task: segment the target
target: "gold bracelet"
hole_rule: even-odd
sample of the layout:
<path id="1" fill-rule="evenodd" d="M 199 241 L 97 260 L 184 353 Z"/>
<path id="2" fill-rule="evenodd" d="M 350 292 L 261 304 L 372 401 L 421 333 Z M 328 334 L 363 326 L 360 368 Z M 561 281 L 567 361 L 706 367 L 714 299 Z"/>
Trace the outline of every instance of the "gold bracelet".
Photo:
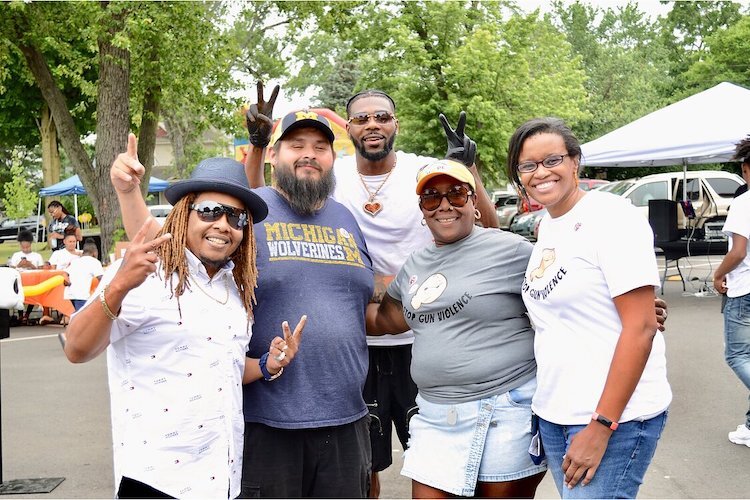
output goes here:
<path id="1" fill-rule="evenodd" d="M 107 303 L 105 298 L 105 294 L 108 289 L 109 285 L 106 285 L 102 290 L 99 295 L 100 302 L 103 310 L 105 314 L 109 319 L 113 321 L 117 320 L 117 316 L 112 312 Z"/>

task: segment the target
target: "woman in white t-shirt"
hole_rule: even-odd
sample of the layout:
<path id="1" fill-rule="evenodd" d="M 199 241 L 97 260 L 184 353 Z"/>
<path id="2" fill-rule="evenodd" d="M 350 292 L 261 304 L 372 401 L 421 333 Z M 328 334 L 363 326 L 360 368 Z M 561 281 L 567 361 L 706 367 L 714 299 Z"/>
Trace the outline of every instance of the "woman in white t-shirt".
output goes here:
<path id="1" fill-rule="evenodd" d="M 585 192 L 577 188 L 581 147 L 569 128 L 558 118 L 533 119 L 520 126 L 509 140 L 508 175 L 523 195 L 532 197 L 545 205 L 548 211 L 540 223 L 539 236 L 527 268 L 521 293 L 536 331 L 534 350 L 537 363 L 537 387 L 531 409 L 540 417 L 540 430 L 549 465 L 562 498 L 635 498 L 664 426 L 672 393 L 666 377 L 665 345 L 654 316 L 655 289 L 660 283 L 653 246 L 653 234 L 645 218 L 623 198 L 597 191 Z"/>

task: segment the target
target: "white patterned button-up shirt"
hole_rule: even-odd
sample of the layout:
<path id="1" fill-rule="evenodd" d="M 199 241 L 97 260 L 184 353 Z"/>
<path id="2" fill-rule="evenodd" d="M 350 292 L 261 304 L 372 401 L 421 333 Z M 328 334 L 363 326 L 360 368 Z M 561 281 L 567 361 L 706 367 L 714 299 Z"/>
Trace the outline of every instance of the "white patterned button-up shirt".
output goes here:
<path id="1" fill-rule="evenodd" d="M 231 272 L 234 263 L 229 263 L 210 280 L 202 264 L 188 251 L 191 281 L 190 288 L 178 299 L 172 298 L 169 285 L 157 274 L 149 276 L 144 283 L 126 296 L 119 317 L 113 324 L 107 353 L 110 391 L 116 489 L 123 475 L 140 481 L 174 497 L 233 498 L 239 494 L 242 463 L 244 420 L 242 412 L 242 380 L 246 352 L 251 334 L 251 323 L 243 308 Z M 113 264 L 102 281 L 107 284 L 119 266 Z"/>

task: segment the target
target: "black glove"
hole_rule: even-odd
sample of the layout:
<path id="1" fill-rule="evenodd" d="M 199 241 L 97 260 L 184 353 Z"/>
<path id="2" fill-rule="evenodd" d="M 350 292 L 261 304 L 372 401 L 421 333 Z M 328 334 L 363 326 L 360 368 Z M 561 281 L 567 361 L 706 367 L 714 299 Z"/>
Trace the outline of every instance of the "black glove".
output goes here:
<path id="1" fill-rule="evenodd" d="M 442 124 L 447 138 L 448 146 L 445 158 L 454 160 L 463 163 L 466 167 L 470 167 L 474 164 L 476 156 L 476 143 L 467 136 L 464 132 L 466 121 L 466 112 L 461 110 L 456 129 L 451 128 L 450 124 L 444 114 L 440 113 L 439 118 Z"/>
<path id="2" fill-rule="evenodd" d="M 280 87 L 276 85 L 268 101 L 263 101 L 264 89 L 262 81 L 258 81 L 257 86 L 258 97 L 257 104 L 251 104 L 246 114 L 246 121 L 249 137 L 249 142 L 256 147 L 266 147 L 270 142 L 273 125 L 272 115 L 273 109 Z"/>

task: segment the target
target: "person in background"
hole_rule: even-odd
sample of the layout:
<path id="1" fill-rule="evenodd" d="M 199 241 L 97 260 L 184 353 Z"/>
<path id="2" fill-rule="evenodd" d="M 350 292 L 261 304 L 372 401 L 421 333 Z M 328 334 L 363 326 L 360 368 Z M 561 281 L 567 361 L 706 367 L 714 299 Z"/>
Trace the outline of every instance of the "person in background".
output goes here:
<path id="1" fill-rule="evenodd" d="M 44 265 L 44 261 L 42 257 L 39 253 L 32 251 L 32 245 L 34 237 L 32 232 L 26 230 L 20 232 L 17 239 L 19 244 L 20 250 L 16 252 L 9 258 L 8 265 L 21 271 L 34 270 L 40 268 Z M 34 305 L 29 304 L 23 314 L 18 321 L 23 325 L 28 324 Z"/>
<path id="2" fill-rule="evenodd" d="M 19 233 L 17 240 L 19 244 L 20 250 L 14 253 L 8 260 L 8 266 L 16 268 L 21 271 L 26 270 L 32 270 L 40 268 L 44 265 L 44 261 L 42 257 L 39 253 L 32 251 L 32 245 L 34 238 L 32 232 L 25 230 Z"/>
<path id="3" fill-rule="evenodd" d="M 729 240 L 728 252 L 714 273 L 714 288 L 727 299 L 723 308 L 724 320 L 725 358 L 727 363 L 749 391 L 750 389 L 750 248 L 747 243 L 750 236 L 750 194 L 746 191 L 733 200 L 723 230 Z M 750 181 L 750 136 L 737 144 L 735 158 L 741 162 L 742 175 L 748 185 Z M 728 433 L 728 439 L 733 443 L 750 447 L 750 407 L 745 416 L 745 422 L 738 425 L 736 429 Z"/>
<path id="4" fill-rule="evenodd" d="M 528 451 L 533 441 L 531 399 L 536 386 L 533 347 L 534 334 L 521 297 L 521 285 L 532 246 L 525 238 L 497 229 L 485 229 L 474 225 L 482 216 L 476 207 L 475 180 L 465 165 L 451 160 L 442 160 L 423 167 L 416 178 L 421 212 L 435 242 L 412 253 L 389 286 L 380 304 L 369 304 L 367 314 L 368 335 L 414 331 L 411 372 L 420 392 L 416 399 L 420 412 L 411 418 L 409 447 L 405 452 L 402 474 L 412 478 L 412 498 L 444 498 L 456 495 L 499 498 L 532 498 L 547 468 L 541 455 L 535 464 Z M 478 267 L 473 261 L 485 263 Z"/>
<path id="5" fill-rule="evenodd" d="M 540 223 L 539 234 L 526 270 L 521 292 L 536 332 L 534 349 L 537 366 L 537 389 L 532 401 L 532 410 L 538 415 L 542 441 L 555 483 L 562 498 L 635 498 L 665 425 L 672 395 L 666 374 L 665 344 L 654 315 L 655 288 L 660 285 L 653 245 L 654 235 L 645 218 L 626 200 L 608 193 L 578 189 L 578 177 L 581 148 L 577 139 L 563 121 L 555 118 L 541 118 L 528 121 L 515 130 L 509 142 L 507 174 L 520 192 L 543 203 L 549 210 Z"/>
<path id="6" fill-rule="evenodd" d="M 70 231 L 65 234 L 63 241 L 63 247 L 57 250 L 52 253 L 48 262 L 54 269 L 62 270 L 66 270 L 73 260 L 80 258 L 81 252 L 76 249 L 77 241 L 77 237 L 74 231 Z"/>
<path id="7" fill-rule="evenodd" d="M 48 212 L 52 219 L 48 227 L 48 241 L 52 250 L 55 251 L 63 248 L 63 242 L 65 235 L 69 232 L 73 232 L 76 237 L 76 241 L 82 241 L 82 236 L 80 226 L 73 215 L 69 213 L 65 207 L 58 201 L 53 201 L 48 204 Z"/>
<path id="8" fill-rule="evenodd" d="M 80 258 L 81 252 L 76 249 L 77 243 L 77 238 L 75 229 L 71 226 L 65 229 L 65 234 L 63 240 L 63 248 L 53 251 L 47 264 L 53 269 L 62 270 L 66 271 L 72 262 Z M 39 324 L 44 325 L 55 322 L 51 315 L 51 308 L 45 307 L 41 318 Z M 60 318 L 60 322 L 64 324 L 66 320 L 65 318 Z M 70 283 L 66 277 L 66 284 Z"/>
<path id="9" fill-rule="evenodd" d="M 116 494 L 116 498 L 233 498 L 239 495 L 243 444 L 242 384 L 279 378 L 296 354 L 304 325 L 304 315 L 292 334 L 287 321 L 281 322 L 283 338 L 270 332 L 265 351 L 256 358 L 246 357 L 247 346 L 256 329 L 253 306 L 257 277 L 253 223 L 263 221 L 269 212 L 266 203 L 249 189 L 240 164 L 228 158 L 208 158 L 197 165 L 189 179 L 173 183 L 164 194 L 174 206 L 162 229 L 148 214 L 130 166 L 138 164 L 136 139 L 130 134 L 127 152 L 120 154 L 109 171 L 117 193 L 126 203 L 129 198 L 145 211 L 145 223 L 132 237 L 126 256 L 109 267 L 94 297 L 70 319 L 64 351 L 70 361 L 87 362 L 106 350 L 110 388 Z"/>
<path id="10" fill-rule="evenodd" d="M 74 259 L 67 268 L 69 286 L 67 286 L 64 292 L 64 298 L 71 301 L 76 311 L 80 310 L 91 295 L 91 286 L 94 278 L 100 280 L 103 273 L 103 269 L 101 263 L 98 258 L 98 250 L 96 245 L 93 240 L 85 242 L 83 246 L 82 255 L 79 259 Z"/>

